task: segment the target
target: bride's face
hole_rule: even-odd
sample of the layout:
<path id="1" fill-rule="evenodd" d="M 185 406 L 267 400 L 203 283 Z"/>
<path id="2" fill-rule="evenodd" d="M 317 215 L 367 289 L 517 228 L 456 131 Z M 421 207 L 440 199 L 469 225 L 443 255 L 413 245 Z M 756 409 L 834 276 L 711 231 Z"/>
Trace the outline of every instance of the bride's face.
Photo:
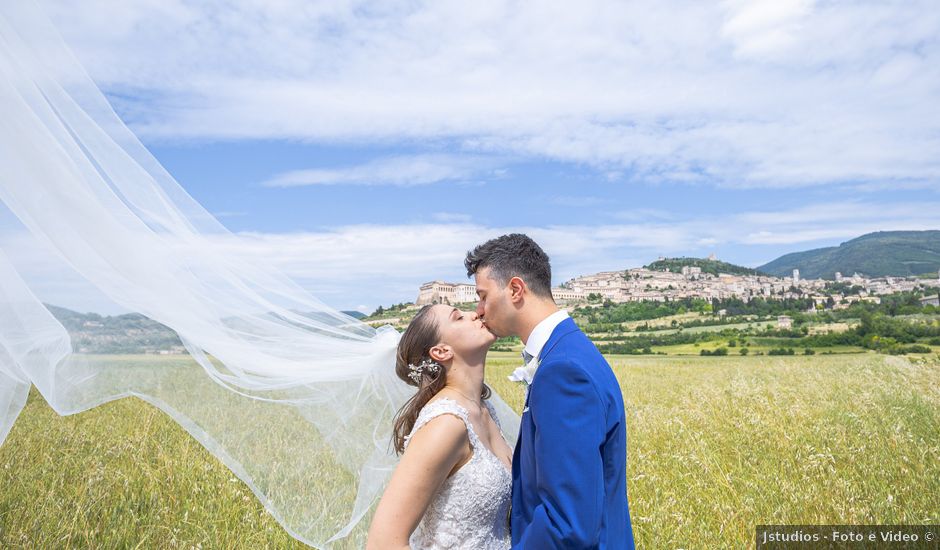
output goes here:
<path id="1" fill-rule="evenodd" d="M 435 305 L 433 313 L 437 322 L 441 342 L 451 347 L 456 355 L 465 357 L 486 349 L 496 340 L 496 336 L 489 331 L 475 312 L 466 312 L 447 305 Z"/>

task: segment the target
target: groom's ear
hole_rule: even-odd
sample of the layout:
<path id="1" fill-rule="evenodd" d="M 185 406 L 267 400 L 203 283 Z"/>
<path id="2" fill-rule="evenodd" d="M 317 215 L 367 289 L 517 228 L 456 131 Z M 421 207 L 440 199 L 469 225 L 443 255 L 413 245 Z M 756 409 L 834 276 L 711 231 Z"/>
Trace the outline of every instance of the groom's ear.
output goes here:
<path id="1" fill-rule="evenodd" d="M 510 302 L 517 303 L 523 299 L 527 286 L 523 279 L 519 277 L 511 277 L 507 286 L 508 287 Z"/>

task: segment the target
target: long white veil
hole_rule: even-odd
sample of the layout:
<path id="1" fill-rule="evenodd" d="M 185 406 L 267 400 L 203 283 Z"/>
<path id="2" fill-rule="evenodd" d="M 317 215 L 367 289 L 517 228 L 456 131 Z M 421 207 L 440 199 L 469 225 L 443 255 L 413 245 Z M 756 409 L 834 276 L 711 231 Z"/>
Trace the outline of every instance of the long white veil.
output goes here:
<path id="1" fill-rule="evenodd" d="M 182 189 L 124 125 L 43 14 L 30 1 L 0 2 L 0 200 L 39 245 L 53 252 L 72 273 L 127 310 L 156 321 L 175 331 L 193 360 L 150 362 L 125 357 L 79 353 L 65 328 L 35 296 L 31 283 L 0 250 L 0 443 L 6 437 L 33 384 L 58 414 L 72 414 L 123 396 L 137 396 L 164 410 L 242 479 L 293 537 L 322 548 L 341 539 L 361 547 L 365 531 L 363 518 L 372 508 L 397 460 L 389 445 L 393 413 L 414 391 L 394 376 L 394 354 L 399 334 L 389 326 L 376 330 L 323 304 L 277 271 L 224 254 L 225 243 L 239 237 L 230 233 Z M 518 418 L 499 398 L 493 397 L 504 426 L 517 426 Z"/>

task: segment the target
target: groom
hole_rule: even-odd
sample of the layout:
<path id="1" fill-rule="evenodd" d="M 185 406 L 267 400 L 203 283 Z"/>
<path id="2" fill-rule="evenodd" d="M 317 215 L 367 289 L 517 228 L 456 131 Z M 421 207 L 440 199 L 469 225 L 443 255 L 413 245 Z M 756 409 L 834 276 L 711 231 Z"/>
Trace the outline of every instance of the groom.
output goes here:
<path id="1" fill-rule="evenodd" d="M 519 336 L 525 345 L 524 360 L 538 367 L 531 381 L 521 419 L 521 427 L 513 458 L 511 525 L 513 549 L 634 549 L 634 544 L 626 492 L 626 428 L 624 406 L 620 387 L 608 363 L 564 310 L 557 309 L 551 293 L 551 270 L 548 256 L 531 238 L 522 234 L 509 234 L 483 243 L 467 254 L 465 264 L 469 276 L 474 276 L 479 300 L 477 311 L 490 331 L 499 336 Z"/>

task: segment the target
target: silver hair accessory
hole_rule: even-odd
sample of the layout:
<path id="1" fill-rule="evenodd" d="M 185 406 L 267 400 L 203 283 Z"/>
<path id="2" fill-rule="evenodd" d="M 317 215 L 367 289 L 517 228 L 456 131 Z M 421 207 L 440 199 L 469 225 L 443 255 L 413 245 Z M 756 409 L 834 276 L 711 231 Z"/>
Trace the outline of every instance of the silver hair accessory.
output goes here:
<path id="1" fill-rule="evenodd" d="M 408 375 L 416 384 L 420 384 L 422 373 L 426 368 L 428 372 L 437 373 L 442 365 L 429 358 L 426 358 L 416 365 L 409 363 L 408 367 L 410 371 Z"/>

